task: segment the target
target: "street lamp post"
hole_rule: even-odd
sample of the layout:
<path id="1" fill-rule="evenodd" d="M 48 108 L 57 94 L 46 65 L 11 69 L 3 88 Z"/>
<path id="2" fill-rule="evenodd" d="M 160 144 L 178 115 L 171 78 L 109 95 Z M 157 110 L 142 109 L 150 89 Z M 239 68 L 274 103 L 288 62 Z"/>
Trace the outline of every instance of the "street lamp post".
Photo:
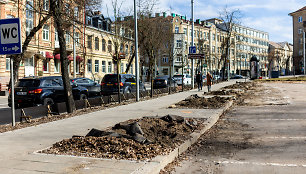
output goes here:
<path id="1" fill-rule="evenodd" d="M 194 46 L 194 12 L 193 14 L 194 8 L 194 0 L 191 0 L 191 8 L 192 24 L 192 45 L 190 46 Z M 195 60 L 191 59 L 192 69 L 191 74 L 192 78 L 191 76 L 192 89 L 194 89 L 194 61 Z"/>
<path id="2" fill-rule="evenodd" d="M 303 63 L 304 67 L 304 71 L 303 69 L 304 72 L 304 75 L 306 75 L 305 66 L 306 62 L 305 53 L 305 28 L 303 31 L 303 55 L 304 65 Z"/>
<path id="3" fill-rule="evenodd" d="M 135 62 L 136 78 L 136 101 L 139 101 L 139 72 L 138 55 L 138 35 L 137 18 L 137 11 L 136 0 L 134 0 L 134 18 L 135 22 L 134 20 L 135 26 L 134 25 L 135 29 L 134 27 L 135 37 Z"/>

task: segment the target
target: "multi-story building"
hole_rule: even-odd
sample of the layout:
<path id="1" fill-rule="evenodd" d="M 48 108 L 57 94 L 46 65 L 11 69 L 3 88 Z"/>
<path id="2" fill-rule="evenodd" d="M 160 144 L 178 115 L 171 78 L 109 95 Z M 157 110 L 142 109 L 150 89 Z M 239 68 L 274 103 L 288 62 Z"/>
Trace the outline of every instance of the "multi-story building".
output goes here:
<path id="1" fill-rule="evenodd" d="M 303 39 L 303 35 L 305 37 L 306 27 L 306 6 L 296 11 L 289 14 L 291 17 L 292 15 L 293 25 L 293 46 L 294 44 L 293 51 L 293 65 L 295 68 L 295 72 L 299 74 L 304 72 L 304 60 L 303 60 L 306 53 L 305 54 L 305 49 L 306 45 L 305 42 L 305 38 Z"/>
<path id="2" fill-rule="evenodd" d="M 293 46 L 287 42 L 280 42 L 278 43 L 270 41 L 269 44 L 269 52 L 268 56 L 269 64 L 268 66 L 269 72 L 274 71 L 279 71 L 280 73 L 280 75 L 288 75 L 293 73 Z"/>
<path id="3" fill-rule="evenodd" d="M 101 80 L 105 73 L 111 73 L 116 72 L 116 67 L 113 62 L 114 40 L 114 34 L 112 28 L 112 20 L 105 18 L 99 12 L 93 13 L 89 12 L 85 13 L 83 8 L 77 8 L 76 5 L 75 11 L 80 23 L 77 26 L 74 33 L 72 27 L 66 31 L 65 35 L 68 59 L 70 63 L 68 68 L 71 78 L 74 74 L 78 77 L 88 77 L 97 81 Z M 34 36 L 29 45 L 27 50 L 24 54 L 25 59 L 21 62 L 18 74 L 20 78 L 28 76 L 42 76 L 61 75 L 61 72 L 58 35 L 54 26 L 54 22 L 51 17 L 38 32 Z M 49 0 L 20 0 L 19 5 L 10 1 L 0 2 L 0 19 L 20 17 L 21 23 L 21 29 L 22 43 L 25 41 L 26 37 L 33 28 L 38 25 L 40 16 L 49 11 Z M 8 84 L 10 77 L 10 58 L 7 56 L 0 56 L 0 84 Z M 121 45 L 120 52 L 125 52 L 126 57 L 129 57 L 129 53 L 133 50 L 131 33 L 129 36 L 124 36 Z M 42 14 L 36 12 L 32 5 L 39 3 L 43 3 Z M 120 72 L 124 72 L 127 65 L 127 58 L 121 61 Z M 76 60 L 76 71 L 74 72 L 73 64 L 74 56 L 75 55 Z M 77 54 L 73 54 L 73 44 L 75 40 L 75 53 Z M 133 72 L 134 63 L 133 62 L 129 72 Z"/>

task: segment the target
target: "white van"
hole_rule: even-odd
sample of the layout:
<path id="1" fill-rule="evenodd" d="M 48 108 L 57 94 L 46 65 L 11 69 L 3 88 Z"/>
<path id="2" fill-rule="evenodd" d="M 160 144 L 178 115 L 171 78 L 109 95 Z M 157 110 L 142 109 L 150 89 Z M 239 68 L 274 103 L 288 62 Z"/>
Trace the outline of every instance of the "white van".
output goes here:
<path id="1" fill-rule="evenodd" d="M 191 76 L 189 74 L 185 74 L 184 73 L 183 78 L 184 85 L 190 85 L 191 83 Z M 182 75 L 176 74 L 178 75 L 174 75 L 173 78 L 176 82 L 178 85 L 182 85 Z"/>

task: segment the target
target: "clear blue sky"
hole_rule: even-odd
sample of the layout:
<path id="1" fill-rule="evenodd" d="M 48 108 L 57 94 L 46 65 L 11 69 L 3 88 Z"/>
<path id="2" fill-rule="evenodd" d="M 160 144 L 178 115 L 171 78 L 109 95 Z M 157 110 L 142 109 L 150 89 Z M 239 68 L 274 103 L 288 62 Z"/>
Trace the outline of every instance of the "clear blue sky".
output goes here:
<path id="1" fill-rule="evenodd" d="M 306 6 L 305 0 L 194 0 L 194 18 L 203 20 L 210 18 L 219 17 L 221 12 L 223 11 L 226 6 L 231 10 L 235 10 L 239 9 L 241 13 L 241 25 L 247 26 L 253 28 L 264 31 L 269 33 L 270 40 L 275 42 L 279 42 L 286 41 L 292 43 L 293 32 L 292 29 L 292 17 L 287 15 L 305 6 Z M 159 0 L 159 4 L 155 9 L 156 12 L 161 12 L 165 11 L 169 14 L 174 13 L 182 15 L 186 15 L 189 20 L 191 16 L 191 0 Z M 133 0 L 118 0 L 123 2 L 125 8 L 121 11 L 130 11 L 133 7 Z M 112 0 L 104 0 L 104 8 L 103 12 L 105 15 L 105 4 L 108 4 L 109 9 Z"/>

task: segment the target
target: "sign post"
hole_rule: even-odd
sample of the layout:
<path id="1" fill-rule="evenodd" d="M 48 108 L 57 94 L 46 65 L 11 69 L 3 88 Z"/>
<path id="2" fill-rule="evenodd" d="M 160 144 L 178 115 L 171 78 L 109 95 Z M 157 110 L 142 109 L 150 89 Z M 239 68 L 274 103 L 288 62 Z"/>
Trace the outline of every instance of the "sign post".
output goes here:
<path id="1" fill-rule="evenodd" d="M 21 33 L 20 23 L 20 19 L 18 18 L 12 18 L 8 19 L 4 19 L 0 20 L 0 55 L 4 55 L 21 54 L 22 50 L 21 41 L 21 36 L 20 31 Z M 16 126 L 15 115 L 15 106 L 14 87 L 14 76 L 13 74 L 14 70 L 13 71 L 14 62 L 13 58 L 11 55 L 10 62 L 11 83 L 11 106 L 12 122 L 12 126 Z"/>

